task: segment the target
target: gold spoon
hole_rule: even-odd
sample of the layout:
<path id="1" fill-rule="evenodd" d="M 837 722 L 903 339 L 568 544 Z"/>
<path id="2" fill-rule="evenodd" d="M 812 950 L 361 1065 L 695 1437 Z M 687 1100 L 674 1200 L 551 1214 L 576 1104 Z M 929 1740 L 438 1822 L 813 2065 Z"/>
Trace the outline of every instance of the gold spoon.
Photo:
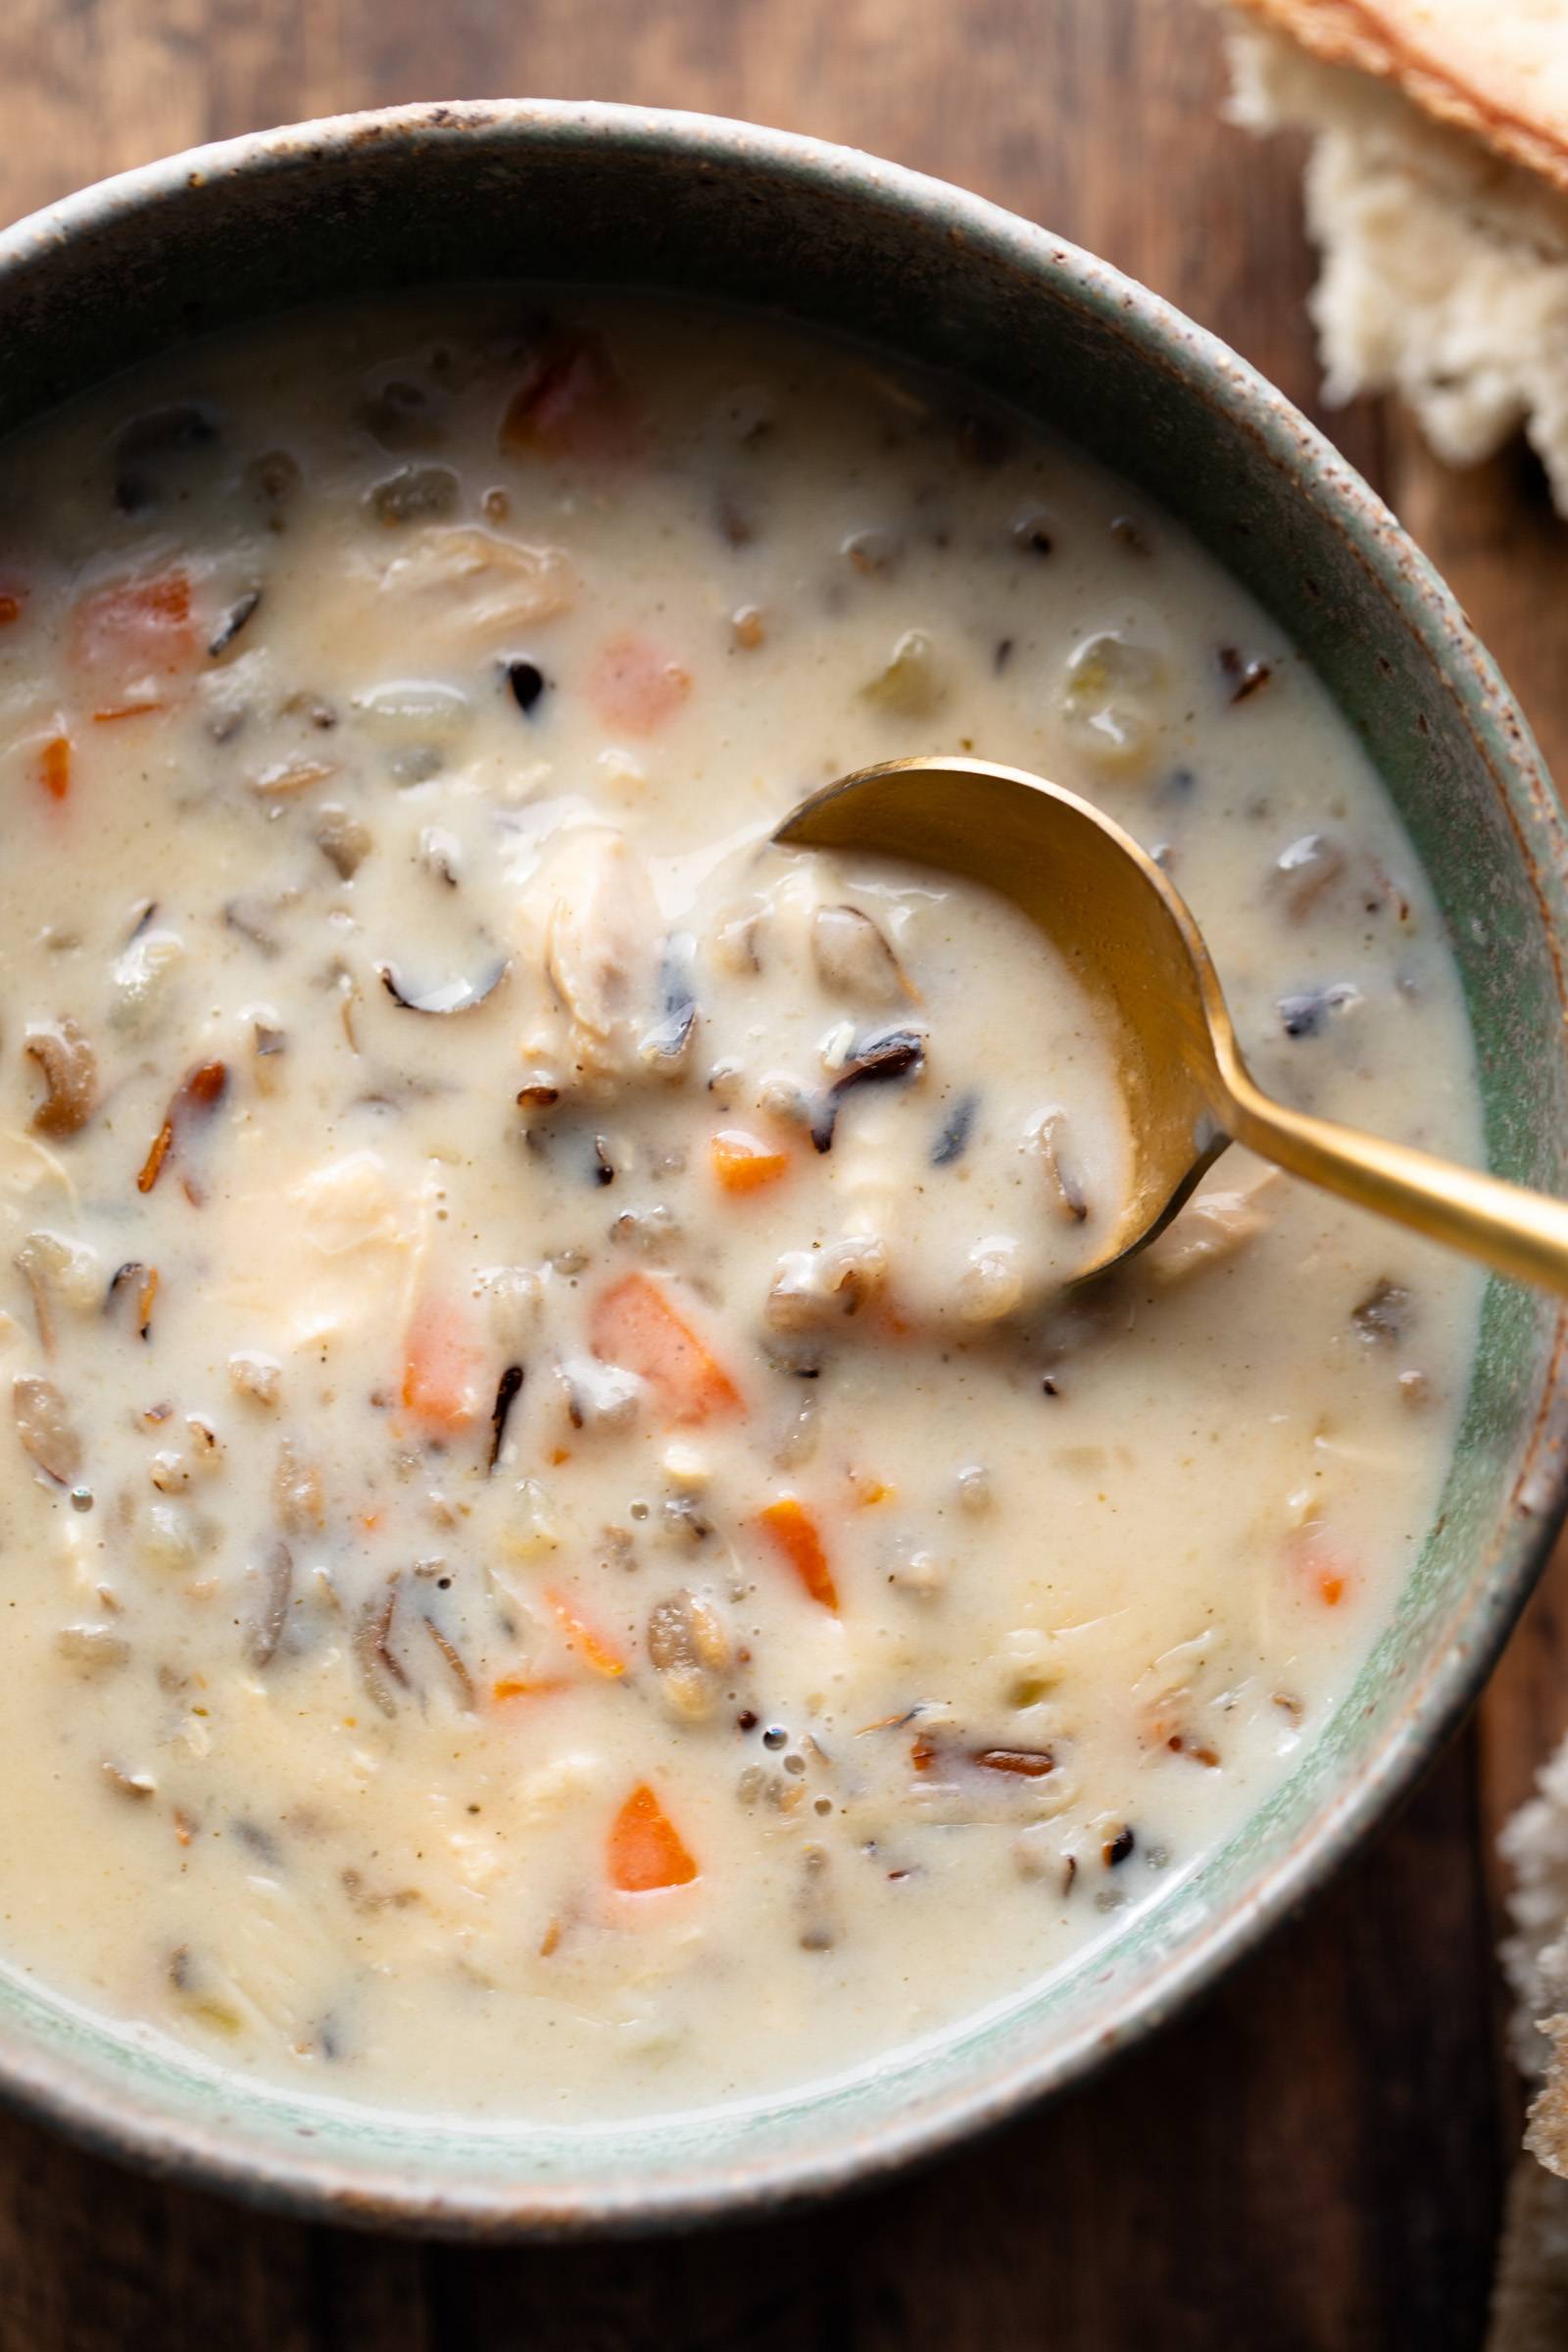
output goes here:
<path id="1" fill-rule="evenodd" d="M 1116 1021 L 1133 1146 L 1132 1179 L 1119 1218 L 1081 1279 L 1103 1270 L 1147 1244 L 1168 1223 L 1227 1143 L 1233 1140 L 1291 1172 L 1519 1279 L 1568 1293 L 1568 1203 L 1277 1103 L 1258 1089 L 1242 1056 L 1213 965 L 1190 910 L 1155 861 L 1112 820 L 1073 794 L 1029 773 L 963 757 L 931 756 L 894 761 L 851 775 L 805 800 L 774 832 L 779 844 L 877 852 L 966 875 L 1007 895 L 1035 920 Z"/>

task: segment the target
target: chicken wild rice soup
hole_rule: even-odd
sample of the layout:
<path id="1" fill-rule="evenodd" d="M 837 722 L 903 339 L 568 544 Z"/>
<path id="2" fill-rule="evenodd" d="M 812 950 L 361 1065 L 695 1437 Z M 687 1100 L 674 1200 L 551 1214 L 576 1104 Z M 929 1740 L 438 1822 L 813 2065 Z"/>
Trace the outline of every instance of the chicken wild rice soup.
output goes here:
<path id="1" fill-rule="evenodd" d="M 1079 457 L 944 385 L 768 323 L 653 303 L 503 294 L 353 309 L 197 348 L 64 411 L 0 451 L 0 1590 L 7 1639 L 0 1962 L 95 2011 L 295 2089 L 480 2117 L 613 2116 L 775 2090 L 857 2064 L 1017 1991 L 1171 1893 L 1294 1767 L 1368 1654 L 1434 1512 L 1475 1340 L 1479 1278 L 1232 1151 L 1165 1237 L 1118 1276 L 1067 1288 L 1114 1213 L 1128 1139 L 1109 1048 L 1066 967 L 1010 905 L 926 870 L 768 847 L 769 828 L 805 791 L 879 757 L 957 749 L 1034 768 L 1094 797 L 1161 856 L 1208 932 L 1260 1077 L 1290 1100 L 1459 1156 L 1479 1153 L 1479 1104 L 1456 977 L 1424 878 L 1357 745 L 1280 632 L 1169 521 Z"/>

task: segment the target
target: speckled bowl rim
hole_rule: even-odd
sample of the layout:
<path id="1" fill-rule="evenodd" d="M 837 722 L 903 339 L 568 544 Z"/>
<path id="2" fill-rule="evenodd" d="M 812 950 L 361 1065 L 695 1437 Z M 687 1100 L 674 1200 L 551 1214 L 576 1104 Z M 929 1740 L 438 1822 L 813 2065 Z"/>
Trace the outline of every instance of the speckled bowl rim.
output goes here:
<path id="1" fill-rule="evenodd" d="M 1489 1551 L 1476 1564 L 1463 1633 L 1429 1658 L 1395 1724 L 1332 1800 L 1238 1900 L 1193 1935 L 1147 1991 L 1059 2037 L 1026 2064 L 992 2065 L 913 2119 L 895 2118 L 803 2153 L 700 2163 L 662 2181 L 503 2186 L 481 2179 L 437 2190 L 416 2166 L 361 2168 L 302 2139 L 287 2155 L 247 2144 L 240 2078 L 233 2109 L 207 2124 L 160 2113 L 155 2103 L 90 2077 L 85 2067 L 0 2037 L 0 2099 L 102 2153 L 149 2171 L 318 2220 L 469 2238 L 651 2231 L 756 2214 L 854 2185 L 865 2187 L 1008 2120 L 1133 2047 L 1216 1983 L 1324 1882 L 1409 1790 L 1479 1692 L 1546 1558 L 1568 1501 L 1568 1308 L 1558 1312 L 1538 1411 Z M 416 152 L 433 140 L 596 140 L 710 170 L 758 166 L 853 206 L 914 211 L 1029 282 L 1051 283 L 1124 338 L 1150 368 L 1179 376 L 1252 437 L 1355 553 L 1368 587 L 1440 666 L 1530 870 L 1562 1002 L 1567 935 L 1542 880 L 1568 876 L 1568 835 L 1527 723 L 1450 593 L 1376 495 L 1292 404 L 1235 353 L 1151 291 L 1075 246 L 966 191 L 855 150 L 724 118 L 596 102 L 519 100 L 418 105 L 323 119 L 197 148 L 100 182 L 0 232 L 0 276 L 119 220 L 155 217 L 168 198 L 215 182 L 244 180 L 374 145 Z"/>

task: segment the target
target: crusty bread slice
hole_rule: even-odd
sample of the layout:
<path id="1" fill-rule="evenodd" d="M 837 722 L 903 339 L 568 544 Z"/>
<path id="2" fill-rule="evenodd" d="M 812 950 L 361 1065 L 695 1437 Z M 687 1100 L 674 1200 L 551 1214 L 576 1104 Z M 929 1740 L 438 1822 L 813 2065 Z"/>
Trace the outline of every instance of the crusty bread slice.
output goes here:
<path id="1" fill-rule="evenodd" d="M 1395 80 L 1415 103 L 1440 120 L 1455 122 L 1568 190 L 1568 0 L 1237 0 L 1239 5 L 1281 29 L 1323 60 Z"/>
<path id="2" fill-rule="evenodd" d="M 1546 2036 L 1549 2047 L 1544 2079 L 1529 2112 L 1525 2145 L 1543 2167 L 1568 2181 L 1568 2016 L 1557 2014 L 1539 2021 L 1541 2032 Z"/>
<path id="3" fill-rule="evenodd" d="M 1298 125 L 1313 137 L 1305 177 L 1306 222 L 1323 259 L 1311 303 L 1332 403 L 1366 392 L 1396 391 L 1409 404 L 1438 455 L 1452 465 L 1483 460 L 1522 426 L 1544 461 L 1559 510 L 1568 516 L 1568 192 L 1457 126 L 1424 111 L 1392 78 L 1323 60 L 1278 30 L 1252 22 L 1232 33 L 1233 118 L 1258 132 Z"/>
<path id="4" fill-rule="evenodd" d="M 1525 2146 L 1568 2188 L 1568 1744 L 1566 1740 L 1538 1774 L 1537 1793 L 1514 1814 L 1499 1838 L 1499 1850 L 1512 1875 L 1507 1896 L 1510 1929 L 1499 1953 L 1514 2000 L 1510 2027 L 1514 2052 L 1523 2073 L 1540 2084 L 1530 2114 Z M 1568 2271 L 1568 2218 L 1566 2214 L 1560 2231 L 1565 2267 Z"/>
<path id="5" fill-rule="evenodd" d="M 1568 1995 L 1568 1747 L 1566 1742 L 1540 1772 L 1536 1795 L 1515 1814 L 1498 1840 L 1511 1880 L 1506 1902 L 1511 1927 L 1500 1953 L 1514 1999 L 1510 2028 L 1515 2057 L 1536 2090 L 1525 2146 L 1537 2161 L 1522 2160 L 1511 2179 L 1494 2280 L 1486 2352 L 1562 2352 L 1568 2341 L 1568 2135 L 1563 2074 L 1563 2004 Z"/>

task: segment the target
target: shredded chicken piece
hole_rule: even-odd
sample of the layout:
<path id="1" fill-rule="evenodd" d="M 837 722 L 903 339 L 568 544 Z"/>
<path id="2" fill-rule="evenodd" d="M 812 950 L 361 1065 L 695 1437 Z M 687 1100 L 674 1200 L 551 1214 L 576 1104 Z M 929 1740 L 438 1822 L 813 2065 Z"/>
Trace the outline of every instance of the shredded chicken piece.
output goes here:
<path id="1" fill-rule="evenodd" d="M 385 589 L 416 599 L 428 618 L 438 614 L 460 621 L 465 632 L 485 637 L 537 622 L 570 607 L 576 587 L 569 563 L 558 550 L 519 544 L 475 526 L 427 527 L 386 565 L 381 578 Z"/>
<path id="2" fill-rule="evenodd" d="M 1143 1263 L 1152 1278 L 1163 1288 L 1177 1284 L 1201 1271 L 1226 1262 L 1266 1229 L 1272 1217 L 1272 1203 L 1284 1180 L 1278 1171 L 1268 1168 L 1238 1188 L 1200 1191 L 1145 1253 Z"/>
<path id="3" fill-rule="evenodd" d="M 653 887 L 641 859 L 621 834 L 608 827 L 576 827 L 559 839 L 523 895 L 517 916 L 526 971 L 538 975 L 538 1009 L 523 1028 L 522 1055 L 532 1081 L 569 1092 L 599 1093 L 647 1073 L 640 1047 L 660 1009 L 659 990 L 662 930 Z"/>

